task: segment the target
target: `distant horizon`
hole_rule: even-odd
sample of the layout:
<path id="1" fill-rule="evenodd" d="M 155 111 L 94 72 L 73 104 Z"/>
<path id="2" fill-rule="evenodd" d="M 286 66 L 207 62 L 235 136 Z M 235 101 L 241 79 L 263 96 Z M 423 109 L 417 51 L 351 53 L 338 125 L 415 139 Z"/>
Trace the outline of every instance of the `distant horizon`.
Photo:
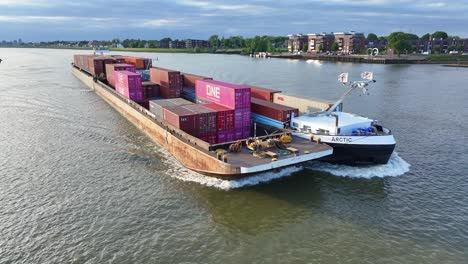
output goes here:
<path id="1" fill-rule="evenodd" d="M 384 0 L 304 0 L 297 4 L 282 0 L 273 1 L 257 0 L 247 0 L 240 3 L 233 0 L 207 0 L 203 1 L 185 0 L 161 0 L 156 2 L 147 0 L 136 0 L 131 2 L 119 0 L 113 1 L 110 9 L 108 2 L 103 0 L 85 1 L 78 3 L 59 0 L 0 0 L 0 37 L 6 41 L 13 41 L 21 38 L 23 42 L 96 40 L 127 39 L 136 39 L 155 40 L 168 37 L 175 39 L 207 39 L 213 34 L 221 37 L 240 36 L 248 38 L 258 35 L 281 36 L 298 33 L 304 34 L 322 32 L 357 31 L 366 34 L 373 33 L 379 36 L 387 36 L 392 32 L 402 31 L 420 36 L 437 31 L 441 31 L 464 38 L 468 37 L 468 16 L 468 2 L 462 1 Z M 434 29 L 428 33 L 427 28 Z"/>

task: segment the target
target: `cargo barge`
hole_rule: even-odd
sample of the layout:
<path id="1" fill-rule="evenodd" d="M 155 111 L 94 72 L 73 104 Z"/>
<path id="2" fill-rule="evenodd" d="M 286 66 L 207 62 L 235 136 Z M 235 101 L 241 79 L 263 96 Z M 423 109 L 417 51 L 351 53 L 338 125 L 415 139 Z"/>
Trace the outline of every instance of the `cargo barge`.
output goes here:
<path id="1" fill-rule="evenodd" d="M 224 179 L 236 179 L 271 170 L 278 170 L 290 166 L 298 166 L 302 163 L 321 158 L 333 154 L 333 149 L 326 144 L 295 136 L 286 127 L 279 128 L 251 121 L 250 104 L 250 90 L 241 85 L 230 85 L 203 77 L 189 74 L 180 75 L 166 69 L 151 67 L 151 61 L 146 59 L 117 56 L 108 56 L 76 55 L 72 64 L 72 73 L 82 82 L 155 142 L 172 154 L 182 165 L 196 172 Z M 196 88 L 208 91 L 203 98 L 199 93 L 196 97 L 182 85 L 191 81 Z M 183 105 L 175 102 L 186 93 L 185 99 L 192 99 L 192 105 Z M 158 111 L 158 105 L 165 101 L 174 106 L 162 106 Z M 151 81 L 155 80 L 159 83 L 145 83 L 145 74 Z M 282 118 L 292 118 L 287 114 L 283 114 Z M 134 74 L 140 70 L 148 71 L 138 73 L 141 77 Z M 106 73 L 106 69 L 118 70 Z M 154 97 L 146 101 L 145 97 Z M 217 98 L 220 102 L 213 102 Z M 230 125 L 222 123 L 227 121 Z M 220 100 L 225 96 L 226 100 Z"/>

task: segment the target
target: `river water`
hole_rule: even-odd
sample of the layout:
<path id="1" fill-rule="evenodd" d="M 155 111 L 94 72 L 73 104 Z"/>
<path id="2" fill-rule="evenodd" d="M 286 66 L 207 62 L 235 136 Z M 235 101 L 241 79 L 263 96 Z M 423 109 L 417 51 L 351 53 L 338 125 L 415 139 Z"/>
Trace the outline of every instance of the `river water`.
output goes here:
<path id="1" fill-rule="evenodd" d="M 314 162 L 305 166 L 304 170 L 290 170 L 277 174 L 264 174 L 248 180 L 230 182 L 211 179 L 186 170 L 69 73 L 73 50 L 0 49 L 0 116 L 0 263 L 468 263 L 468 166 L 467 161 L 468 69 L 443 67 L 436 65 L 377 65 L 272 59 L 254 59 L 235 55 L 137 54 L 157 59 L 156 65 L 209 76 L 225 81 L 254 84 L 279 89 L 293 94 L 335 99 L 346 90 L 335 81 L 340 72 L 349 72 L 355 78 L 363 71 L 373 71 L 378 82 L 370 88 L 370 96 L 353 95 L 345 103 L 345 110 L 378 119 L 393 131 L 397 141 L 396 153 L 388 165 L 358 168 Z"/>

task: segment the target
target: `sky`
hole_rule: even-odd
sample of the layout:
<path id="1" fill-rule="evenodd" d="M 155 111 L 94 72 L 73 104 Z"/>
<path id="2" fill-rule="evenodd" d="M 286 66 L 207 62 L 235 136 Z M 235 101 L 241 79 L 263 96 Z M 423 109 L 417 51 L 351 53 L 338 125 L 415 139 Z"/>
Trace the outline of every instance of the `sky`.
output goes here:
<path id="1" fill-rule="evenodd" d="M 257 35 L 267 35 L 284 36 L 294 33 L 309 33 L 355 31 L 366 33 L 375 33 L 381 37 L 396 31 L 402 31 L 419 35 L 445 30 L 449 35 L 468 36 L 468 0 L 356 0 L 352 1 L 342 0 L 276 0 L 272 1 L 260 0 L 206 0 L 202 1 L 188 0 L 161 0 L 157 1 L 141 0 L 76 0 L 72 1 L 50 0 L 0 0 L 0 40 L 12 40 L 20 38 L 24 41 L 83 40 L 108 40 L 116 38 L 160 39 L 167 36 L 176 39 L 194 38 L 205 39 L 214 34 L 221 36 L 238 36 L 251 37 Z"/>

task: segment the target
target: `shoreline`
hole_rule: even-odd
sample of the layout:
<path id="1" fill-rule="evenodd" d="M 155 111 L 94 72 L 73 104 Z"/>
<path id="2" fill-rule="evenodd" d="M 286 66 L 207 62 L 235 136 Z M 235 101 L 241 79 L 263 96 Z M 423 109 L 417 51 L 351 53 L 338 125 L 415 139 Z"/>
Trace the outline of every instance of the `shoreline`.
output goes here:
<path id="1" fill-rule="evenodd" d="M 437 54 L 425 56 L 423 55 L 402 55 L 402 57 L 381 55 L 380 56 L 372 57 L 364 55 L 336 55 L 314 54 L 310 54 L 272 53 L 266 57 L 271 58 L 305 60 L 314 60 L 336 62 L 364 63 L 375 64 L 438 64 L 445 67 L 459 67 L 468 68 L 468 56 L 459 56 L 444 54 Z M 249 54 L 242 54 L 242 49 L 229 49 L 217 50 L 214 52 L 206 50 L 184 49 L 154 48 L 110 48 L 109 51 L 134 52 L 163 53 L 203 54 L 215 54 L 234 55 L 249 56 Z M 92 51 L 94 49 L 87 47 L 0 47 L 1 48 L 18 48 L 41 49 L 58 49 L 81 50 L 88 50 Z"/>

